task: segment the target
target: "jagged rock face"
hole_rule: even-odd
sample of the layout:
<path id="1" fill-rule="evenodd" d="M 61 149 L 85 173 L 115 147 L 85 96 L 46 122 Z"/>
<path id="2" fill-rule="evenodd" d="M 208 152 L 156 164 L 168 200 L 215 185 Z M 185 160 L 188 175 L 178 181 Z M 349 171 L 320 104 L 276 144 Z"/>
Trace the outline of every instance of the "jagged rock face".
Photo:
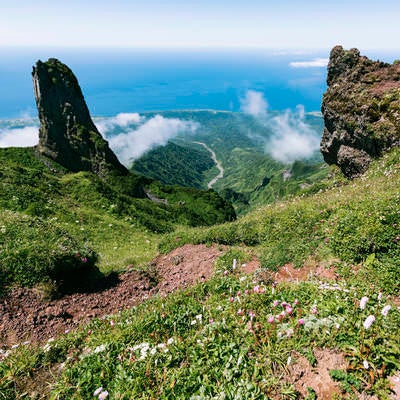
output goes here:
<path id="1" fill-rule="evenodd" d="M 381 156 L 383 152 L 394 146 L 400 145 L 400 63 L 389 64 L 370 60 L 366 56 L 361 56 L 357 49 L 345 50 L 340 46 L 336 46 L 331 50 L 327 77 L 328 89 L 323 97 L 322 110 L 325 123 L 325 127 L 321 142 L 321 151 L 327 163 L 338 165 L 346 177 L 353 178 L 359 176 L 365 172 L 373 158 Z"/>
<path id="2" fill-rule="evenodd" d="M 91 171 L 101 176 L 105 176 L 111 172 L 125 175 L 130 172 L 122 165 L 109 147 L 108 142 L 104 140 L 94 124 L 91 118 L 80 87 L 76 78 L 72 72 L 67 66 L 56 59 L 50 59 L 46 62 L 38 61 L 32 72 L 34 91 L 40 122 L 38 151 L 54 160 L 72 172 L 83 171 Z"/>

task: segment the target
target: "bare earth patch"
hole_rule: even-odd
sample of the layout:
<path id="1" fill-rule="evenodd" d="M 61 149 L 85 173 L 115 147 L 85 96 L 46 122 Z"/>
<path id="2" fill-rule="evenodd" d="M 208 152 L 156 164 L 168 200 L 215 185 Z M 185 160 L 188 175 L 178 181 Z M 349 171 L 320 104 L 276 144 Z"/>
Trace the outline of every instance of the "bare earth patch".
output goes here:
<path id="1" fill-rule="evenodd" d="M 318 399 L 332 399 L 336 395 L 340 395 L 341 391 L 338 383 L 332 380 L 328 372 L 333 369 L 345 369 L 347 365 L 342 354 L 336 352 L 332 350 L 324 349 L 314 349 L 314 355 L 317 361 L 314 368 L 305 357 L 297 353 L 293 355 L 290 365 L 288 367 L 288 373 L 285 379 L 288 383 L 294 384 L 296 389 L 304 399 L 308 396 L 308 388 L 312 388 L 315 392 Z"/>
<path id="2" fill-rule="evenodd" d="M 121 276 L 111 287 L 101 288 L 91 293 L 75 293 L 66 295 L 61 298 L 47 302 L 43 301 L 37 291 L 30 289 L 15 288 L 0 302 L 0 348 L 11 346 L 25 341 L 36 342 L 42 342 L 54 336 L 61 334 L 86 322 L 93 318 L 115 313 L 138 304 L 149 297 L 158 293 L 164 295 L 207 279 L 212 275 L 215 261 L 223 252 L 216 246 L 208 247 L 204 245 L 186 245 L 166 255 L 159 255 L 150 265 L 149 272 L 131 270 Z"/>
<path id="3" fill-rule="evenodd" d="M 308 280 L 312 278 L 316 278 L 326 280 L 337 280 L 336 271 L 332 268 L 326 268 L 320 265 L 312 266 L 305 266 L 301 268 L 294 268 L 293 264 L 286 264 L 277 271 L 275 275 L 275 280 L 278 282 L 299 282 Z"/>

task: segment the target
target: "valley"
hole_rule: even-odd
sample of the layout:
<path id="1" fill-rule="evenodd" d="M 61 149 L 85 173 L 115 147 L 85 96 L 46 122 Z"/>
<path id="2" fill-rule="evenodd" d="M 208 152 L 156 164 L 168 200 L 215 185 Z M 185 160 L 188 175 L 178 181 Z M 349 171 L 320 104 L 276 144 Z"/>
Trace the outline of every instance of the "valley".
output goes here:
<path id="1" fill-rule="evenodd" d="M 368 60 L 355 49 L 345 50 L 339 46 L 333 48 L 328 66 L 328 89 L 323 100 L 322 115 L 304 112 L 304 108 L 283 112 L 265 110 L 260 114 L 205 110 L 134 114 L 92 120 L 75 74 L 57 59 L 36 63 L 33 73 L 40 125 L 38 146 L 0 148 L 0 397 L 7 399 L 185 399 L 196 400 L 253 399 L 399 399 L 400 363 L 400 227 L 399 66 Z M 163 147 L 148 139 L 140 152 L 128 141 L 139 134 L 157 133 Z M 325 161 L 317 150 L 321 136 Z M 136 151 L 127 157 L 125 149 Z"/>

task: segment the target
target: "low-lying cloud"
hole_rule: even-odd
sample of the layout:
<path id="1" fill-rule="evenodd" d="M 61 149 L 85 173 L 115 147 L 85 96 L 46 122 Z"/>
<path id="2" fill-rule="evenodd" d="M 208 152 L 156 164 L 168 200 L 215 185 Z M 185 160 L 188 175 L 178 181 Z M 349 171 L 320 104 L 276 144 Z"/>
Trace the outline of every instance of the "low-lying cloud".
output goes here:
<path id="1" fill-rule="evenodd" d="M 318 68 L 325 67 L 328 65 L 329 59 L 327 58 L 314 58 L 313 60 L 301 61 L 294 61 L 289 63 L 290 67 L 295 68 Z"/>
<path id="2" fill-rule="evenodd" d="M 160 115 L 156 115 L 145 122 L 137 128 L 114 136 L 107 136 L 106 130 L 104 133 L 111 147 L 122 163 L 128 166 L 136 159 L 154 147 L 167 144 L 168 140 L 176 136 L 181 133 L 187 132 L 192 133 L 198 128 L 199 124 L 193 121 L 187 121 L 174 118 L 165 118 Z"/>
<path id="3" fill-rule="evenodd" d="M 121 128 L 125 128 L 129 126 L 138 124 L 142 122 L 144 118 L 137 113 L 118 113 L 115 117 L 107 118 L 95 121 L 97 127 L 99 131 L 104 132 L 113 129 L 117 127 Z"/>
<path id="4" fill-rule="evenodd" d="M 267 113 L 268 103 L 262 92 L 248 91 L 243 99 L 241 99 L 242 107 L 242 111 L 255 117 L 265 128 L 266 132 L 266 136 L 256 135 L 250 132 L 249 137 L 258 142 L 264 143 L 264 150 L 276 160 L 286 164 L 292 163 L 293 161 L 311 157 L 315 151 L 319 149 L 320 135 L 309 125 L 305 121 L 305 111 L 302 105 L 297 106 L 296 111 L 287 110 L 278 114 Z"/>
<path id="5" fill-rule="evenodd" d="M 0 148 L 13 147 L 29 147 L 33 146 L 37 144 L 39 139 L 38 134 L 38 127 L 34 126 L 28 126 L 21 128 L 12 128 L 0 129 Z"/>
<path id="6" fill-rule="evenodd" d="M 273 134 L 266 142 L 265 149 L 273 158 L 283 163 L 291 163 L 297 160 L 311 157 L 315 151 L 319 149 L 320 136 L 304 121 L 305 114 L 303 106 L 298 106 L 296 112 L 288 110 L 282 114 L 275 116 L 267 123 Z"/>
<path id="7" fill-rule="evenodd" d="M 243 98 L 240 99 L 241 106 L 240 110 L 246 114 L 251 115 L 255 117 L 265 117 L 267 112 L 268 104 L 267 100 L 265 98 L 263 93 L 252 90 L 248 90 Z"/>

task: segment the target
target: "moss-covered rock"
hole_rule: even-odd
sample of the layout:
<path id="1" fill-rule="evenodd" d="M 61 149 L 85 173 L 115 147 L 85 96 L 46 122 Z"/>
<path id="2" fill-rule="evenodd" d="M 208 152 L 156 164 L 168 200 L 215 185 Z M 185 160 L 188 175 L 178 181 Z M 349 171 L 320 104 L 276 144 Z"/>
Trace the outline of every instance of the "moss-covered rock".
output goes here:
<path id="1" fill-rule="evenodd" d="M 129 172 L 119 161 L 97 129 L 91 118 L 77 79 L 71 70 L 57 59 L 52 58 L 45 62 L 38 61 L 32 72 L 35 97 L 39 115 L 40 123 L 38 151 L 54 160 L 72 172 L 85 171 L 91 171 L 102 177 L 106 176 L 111 172 L 126 176 Z"/>
<path id="2" fill-rule="evenodd" d="M 322 109 L 325 123 L 325 127 L 321 142 L 321 151 L 327 163 L 338 165 L 346 177 L 353 178 L 362 174 L 366 171 L 372 159 L 381 156 L 384 151 L 400 144 L 400 64 L 396 63 L 390 64 L 370 60 L 366 57 L 361 55 L 357 49 L 345 50 L 339 45 L 332 49 L 328 66 L 327 82 L 329 87 L 323 98 Z"/>

